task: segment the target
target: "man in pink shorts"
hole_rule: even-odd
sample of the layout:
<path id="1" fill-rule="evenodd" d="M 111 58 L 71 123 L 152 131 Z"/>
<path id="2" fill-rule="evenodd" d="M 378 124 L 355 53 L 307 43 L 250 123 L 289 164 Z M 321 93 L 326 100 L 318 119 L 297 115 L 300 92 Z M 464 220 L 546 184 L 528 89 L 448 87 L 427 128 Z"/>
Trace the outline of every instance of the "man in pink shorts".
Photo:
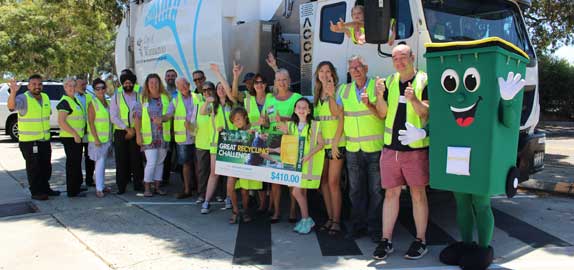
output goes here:
<path id="1" fill-rule="evenodd" d="M 428 118 L 427 76 L 424 72 L 415 70 L 414 65 L 415 56 L 410 48 L 406 45 L 397 45 L 392 52 L 393 64 L 397 72 L 389 76 L 386 80 L 377 79 L 377 106 L 380 116 L 385 117 L 384 147 L 380 162 L 382 186 L 385 190 L 385 195 L 383 207 L 383 222 L 382 239 L 372 256 L 376 259 L 384 259 L 394 251 L 392 244 L 392 235 L 399 211 L 399 199 L 403 185 L 408 185 L 411 193 L 413 208 L 413 212 L 417 235 L 404 256 L 408 259 L 418 259 L 423 257 L 428 251 L 425 240 L 428 217 L 428 206 L 426 194 L 426 187 L 429 181 L 428 138 L 416 140 L 409 139 L 405 134 L 405 130 L 414 127 L 423 128 Z"/>

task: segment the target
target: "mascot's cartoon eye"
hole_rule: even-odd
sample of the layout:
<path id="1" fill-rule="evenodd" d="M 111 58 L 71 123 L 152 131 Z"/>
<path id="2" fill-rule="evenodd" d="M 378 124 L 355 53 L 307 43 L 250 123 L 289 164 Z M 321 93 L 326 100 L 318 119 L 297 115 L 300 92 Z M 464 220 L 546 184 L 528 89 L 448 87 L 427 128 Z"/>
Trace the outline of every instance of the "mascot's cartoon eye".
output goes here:
<path id="1" fill-rule="evenodd" d="M 464 85 L 466 89 L 470 92 L 474 92 L 479 88 L 480 84 L 480 75 L 477 69 L 473 67 L 469 67 L 465 72 L 464 75 Z"/>
<path id="2" fill-rule="evenodd" d="M 447 69 L 442 73 L 441 80 L 441 84 L 444 90 L 449 93 L 453 93 L 457 90 L 459 83 L 459 78 L 457 72 L 452 69 Z"/>

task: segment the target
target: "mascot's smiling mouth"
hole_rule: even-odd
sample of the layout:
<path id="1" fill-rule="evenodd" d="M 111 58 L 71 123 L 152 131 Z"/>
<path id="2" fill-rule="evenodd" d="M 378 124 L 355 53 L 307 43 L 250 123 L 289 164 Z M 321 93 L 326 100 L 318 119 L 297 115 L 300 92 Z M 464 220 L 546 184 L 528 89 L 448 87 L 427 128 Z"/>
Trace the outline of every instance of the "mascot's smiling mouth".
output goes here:
<path id="1" fill-rule="evenodd" d="M 467 127 L 471 125 L 474 121 L 474 117 L 478 104 L 482 99 L 481 95 L 478 99 L 474 104 L 464 108 L 458 108 L 451 106 L 450 105 L 450 110 L 451 110 L 453 114 L 457 124 L 462 127 Z"/>

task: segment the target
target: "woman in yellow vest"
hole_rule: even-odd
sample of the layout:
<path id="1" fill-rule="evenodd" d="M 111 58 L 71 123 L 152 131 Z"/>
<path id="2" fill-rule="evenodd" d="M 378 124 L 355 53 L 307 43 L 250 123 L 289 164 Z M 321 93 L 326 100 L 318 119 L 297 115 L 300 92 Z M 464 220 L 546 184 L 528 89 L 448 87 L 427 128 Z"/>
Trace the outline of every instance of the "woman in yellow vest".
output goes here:
<path id="1" fill-rule="evenodd" d="M 64 88 L 65 92 L 57 106 L 58 114 L 58 121 L 60 128 L 60 136 L 66 155 L 66 175 L 67 197 L 85 196 L 85 194 L 81 193 L 82 173 L 81 163 L 82 159 L 82 137 L 84 136 L 86 123 L 84 113 L 79 101 L 75 97 L 75 90 L 76 82 L 72 79 L 66 79 L 64 82 Z"/>
<path id="2" fill-rule="evenodd" d="M 264 121 L 263 117 L 264 113 L 263 108 L 265 104 L 266 100 L 274 98 L 271 92 L 267 87 L 267 83 L 261 74 L 258 73 L 253 76 L 253 89 L 248 89 L 244 92 L 240 92 L 238 86 L 240 74 L 243 72 L 243 66 L 234 63 L 233 73 L 232 94 L 239 102 L 243 102 L 245 110 L 247 111 L 249 121 L 252 127 L 260 127 Z M 263 183 L 263 188 L 258 192 L 259 198 L 259 203 L 258 212 L 264 212 L 267 199 L 266 193 L 270 189 L 270 185 L 267 183 Z"/>
<path id="3" fill-rule="evenodd" d="M 87 106 L 88 108 L 88 152 L 89 158 L 95 161 L 95 176 L 96 196 L 99 198 L 103 198 L 105 193 L 110 192 L 110 188 L 105 187 L 105 163 L 111 147 L 111 126 L 109 109 L 109 105 L 105 97 L 106 93 L 106 83 L 97 77 L 92 84 L 95 94 L 95 96 Z"/>
<path id="4" fill-rule="evenodd" d="M 303 97 L 296 102 L 294 112 L 288 124 L 280 124 L 278 128 L 286 134 L 294 135 L 305 139 L 305 143 L 302 164 L 302 173 L 301 186 L 292 188 L 292 194 L 300 208 L 302 219 L 294 226 L 294 231 L 303 234 L 307 234 L 312 230 L 315 225 L 314 221 L 309 215 L 306 189 L 318 189 L 321 181 L 321 174 L 323 170 L 324 155 L 325 155 L 323 148 L 324 144 L 323 136 L 317 121 L 313 121 L 313 107 L 310 101 Z"/>
<path id="5" fill-rule="evenodd" d="M 331 112 L 328 98 L 334 94 L 338 82 L 338 78 L 336 70 L 332 63 L 328 61 L 322 61 L 317 67 L 315 74 L 314 107 L 314 118 L 318 122 L 325 144 L 325 158 L 321 182 L 321 190 L 328 216 L 328 221 L 319 229 L 328 231 L 330 235 L 335 235 L 341 232 L 340 222 L 342 199 L 340 184 L 341 173 L 344 163 L 346 140 L 343 134 L 344 125 L 344 121 L 342 112 L 336 115 Z"/>
<path id="6" fill-rule="evenodd" d="M 162 180 L 163 168 L 164 160 L 167 154 L 167 150 L 168 144 L 171 140 L 171 122 L 168 117 L 163 117 L 166 115 L 170 101 L 170 97 L 163 84 L 159 75 L 154 73 L 148 75 L 144 83 L 142 96 L 141 107 L 134 110 L 136 119 L 135 124 L 137 144 L 141 146 L 146 156 L 146 165 L 144 171 L 144 197 L 151 197 L 154 193 L 160 195 L 166 195 L 166 192 L 160 189 L 160 184 Z M 152 194 L 151 187 L 152 182 L 155 188 Z"/>
<path id="7" fill-rule="evenodd" d="M 200 115 L 210 115 L 208 126 L 199 126 L 198 129 L 210 129 L 211 137 L 209 141 L 210 145 L 210 172 L 207 184 L 207 189 L 205 199 L 202 205 L 201 212 L 203 214 L 209 214 L 209 202 L 216 192 L 217 187 L 219 180 L 219 175 L 215 175 L 215 164 L 218 138 L 219 136 L 219 132 L 224 129 L 236 129 L 229 120 L 230 113 L 235 100 L 230 96 L 231 90 L 229 89 L 229 85 L 224 79 L 215 86 L 211 81 L 204 82 L 202 87 L 206 102 L 201 105 L 200 111 Z M 226 200 L 226 208 L 232 208 L 230 200 Z M 198 119 L 198 125 L 200 124 Z"/>
<path id="8" fill-rule="evenodd" d="M 290 85 L 291 81 L 289 73 L 286 69 L 281 68 L 276 71 L 274 85 L 277 91 L 275 95 L 271 98 L 266 99 L 263 109 L 265 122 L 262 126 L 266 127 L 268 126 L 270 131 L 276 131 L 277 124 L 290 120 L 294 110 L 295 104 L 302 96 L 298 93 L 295 93 L 290 90 Z M 270 201 L 274 210 L 271 220 L 272 224 L 278 223 L 280 220 L 281 185 L 277 184 L 271 184 L 272 189 Z M 289 222 L 294 223 L 296 222 L 296 205 L 294 199 L 291 197 L 289 218 Z M 280 146 L 272 143 L 269 148 L 275 148 Z"/>

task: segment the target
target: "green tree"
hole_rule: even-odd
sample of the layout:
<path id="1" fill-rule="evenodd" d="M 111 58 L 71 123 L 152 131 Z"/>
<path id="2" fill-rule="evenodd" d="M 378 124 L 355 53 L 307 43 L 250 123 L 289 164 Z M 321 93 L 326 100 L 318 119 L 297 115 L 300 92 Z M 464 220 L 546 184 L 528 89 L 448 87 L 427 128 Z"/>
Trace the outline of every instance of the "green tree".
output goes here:
<path id="1" fill-rule="evenodd" d="M 546 54 L 550 54 L 560 47 L 566 45 L 570 45 L 574 44 L 574 1 L 570 0 L 533 0 L 530 8 L 526 10 L 524 15 L 525 21 L 529 28 L 531 39 L 538 55 Z"/>
<path id="2" fill-rule="evenodd" d="M 71 75 L 83 75 L 105 66 L 109 67 L 113 58 L 114 41 L 116 26 L 121 22 L 122 12 L 125 1 L 99 0 L 17 0 L 4 1 L 0 9 L 0 71 L 7 72 L 19 77 L 25 77 L 32 73 L 39 73 L 48 78 L 59 78 Z"/>

